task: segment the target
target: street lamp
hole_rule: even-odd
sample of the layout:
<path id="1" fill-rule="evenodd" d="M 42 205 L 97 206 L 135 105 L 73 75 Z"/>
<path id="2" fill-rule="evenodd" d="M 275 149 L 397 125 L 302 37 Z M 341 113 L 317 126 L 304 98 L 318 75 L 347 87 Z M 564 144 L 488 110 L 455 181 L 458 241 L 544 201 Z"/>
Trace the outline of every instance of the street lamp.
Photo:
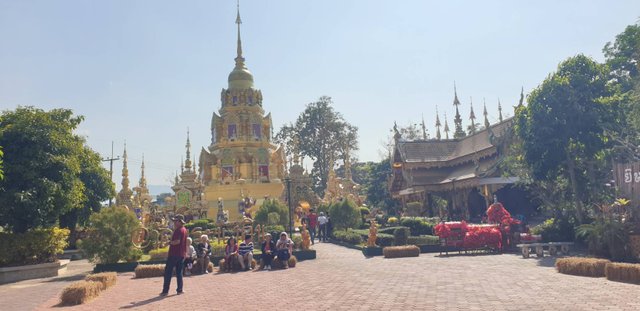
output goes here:
<path id="1" fill-rule="evenodd" d="M 289 176 L 288 176 L 284 178 L 287 188 L 287 202 L 289 214 L 289 230 L 290 236 L 293 236 L 293 220 L 291 200 L 291 180 Z"/>

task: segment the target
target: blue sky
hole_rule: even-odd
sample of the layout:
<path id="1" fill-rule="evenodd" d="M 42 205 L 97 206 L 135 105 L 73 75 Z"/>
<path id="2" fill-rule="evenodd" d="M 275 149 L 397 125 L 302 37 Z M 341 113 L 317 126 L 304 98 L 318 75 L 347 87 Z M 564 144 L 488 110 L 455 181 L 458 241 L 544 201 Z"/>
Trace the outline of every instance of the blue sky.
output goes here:
<path id="1" fill-rule="evenodd" d="M 468 123 L 469 104 L 472 97 L 476 115 L 481 116 L 483 97 L 486 101 L 491 122 L 497 121 L 497 100 L 501 99 L 506 115 L 512 115 L 521 87 L 527 92 L 534 88 L 567 57 L 582 53 L 601 61 L 603 45 L 640 18 L 640 1 L 355 1 L 335 0 L 313 1 L 245 1 L 241 3 L 243 49 L 247 65 L 254 75 L 256 87 L 263 91 L 265 111 L 272 113 L 276 131 L 283 123 L 294 121 L 306 104 L 324 95 L 333 97 L 336 109 L 351 123 L 359 127 L 360 160 L 379 160 L 393 122 L 403 125 L 420 122 L 422 114 L 432 135 L 436 108 L 453 123 L 453 82 L 457 84 L 464 122 Z M 210 115 L 220 107 L 219 95 L 234 64 L 235 50 L 235 1 L 116 0 L 104 1 L 0 0 L 0 110 L 13 109 L 20 105 L 30 105 L 46 109 L 65 107 L 87 117 L 79 130 L 94 150 L 107 157 L 114 140 L 116 154 L 121 154 L 123 142 L 127 142 L 132 183 L 139 178 L 140 161 L 144 152 L 149 184 L 169 184 L 183 157 L 187 126 L 196 151 L 210 143 Z M 121 164 L 117 162 L 113 179 L 119 184 Z"/>

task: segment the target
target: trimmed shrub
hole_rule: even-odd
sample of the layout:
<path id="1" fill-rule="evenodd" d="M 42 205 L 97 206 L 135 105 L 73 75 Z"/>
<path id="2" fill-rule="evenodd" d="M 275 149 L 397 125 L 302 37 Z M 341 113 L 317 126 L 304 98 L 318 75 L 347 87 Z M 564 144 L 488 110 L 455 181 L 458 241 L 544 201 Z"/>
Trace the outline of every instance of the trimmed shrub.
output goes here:
<path id="1" fill-rule="evenodd" d="M 399 226 L 396 226 L 392 227 L 381 228 L 377 231 L 380 233 L 389 234 L 393 235 L 394 231 L 399 228 L 409 228 L 407 227 Z"/>
<path id="2" fill-rule="evenodd" d="M 414 245 L 409 245 L 405 246 L 399 246 L 383 247 L 383 254 L 385 258 L 389 258 L 412 257 L 418 257 L 420 253 L 420 249 Z"/>
<path id="3" fill-rule="evenodd" d="M 287 206 L 281 202 L 276 199 L 266 199 L 263 203 L 259 208 L 255 214 L 254 221 L 262 225 L 280 225 L 284 226 L 288 224 L 289 214 Z M 269 218 L 269 213 L 277 213 L 278 215 L 277 223 L 269 223 L 270 219 Z"/>
<path id="4" fill-rule="evenodd" d="M 391 226 L 394 226 L 398 224 L 398 218 L 396 217 L 390 217 L 388 218 L 386 223 Z"/>
<path id="5" fill-rule="evenodd" d="M 294 249 L 300 249 L 302 244 L 302 237 L 300 233 L 294 233 L 292 237 L 291 238 L 294 243 Z"/>
<path id="6" fill-rule="evenodd" d="M 62 305 L 75 305 L 82 304 L 91 300 L 98 296 L 100 292 L 103 285 L 99 282 L 87 281 L 79 281 L 71 284 L 62 290 L 61 297 L 60 297 Z"/>
<path id="7" fill-rule="evenodd" d="M 400 226 L 410 227 L 411 235 L 415 236 L 424 235 L 433 235 L 433 230 L 434 224 L 427 221 L 423 218 L 417 217 L 402 217 L 399 222 Z"/>
<path id="8" fill-rule="evenodd" d="M 274 238 L 278 236 L 279 236 L 280 233 L 286 231 L 285 227 L 282 225 L 268 225 L 264 227 L 265 232 L 274 233 L 272 232 L 277 232 L 277 234 Z"/>
<path id="9" fill-rule="evenodd" d="M 169 247 L 168 246 L 166 247 L 157 249 L 149 251 L 150 260 L 164 260 L 167 258 L 168 254 Z"/>
<path id="10" fill-rule="evenodd" d="M 64 249 L 68 244 L 69 230 L 55 227 L 46 229 L 35 229 L 22 233 L 17 234 L 5 232 L 0 232 L 0 249 L 3 249 L 0 253 L 0 266 L 5 266 L 35 264 L 53 262 L 56 260 L 56 255 L 63 253 Z"/>
<path id="11" fill-rule="evenodd" d="M 334 236 L 335 239 L 348 243 L 356 245 L 360 244 L 363 240 L 362 236 L 358 233 L 351 230 L 343 231 L 345 230 L 338 230 L 333 232 Z"/>
<path id="12" fill-rule="evenodd" d="M 199 227 L 203 229 L 204 230 L 209 229 L 213 229 L 217 228 L 216 224 L 210 219 L 196 219 L 198 220 L 193 220 L 193 221 L 186 224 L 185 223 L 185 228 L 190 231 L 194 228 Z"/>
<path id="13" fill-rule="evenodd" d="M 88 231 L 88 238 L 78 241 L 78 245 L 91 262 L 108 263 L 116 263 L 131 257 L 131 251 L 135 252 L 131 237 L 131 233 L 141 225 L 133 212 L 117 207 L 111 207 L 107 208 L 103 208 L 100 212 L 90 215 L 90 227 Z"/>
<path id="14" fill-rule="evenodd" d="M 139 264 L 135 269 L 135 278 L 141 278 L 160 277 L 164 276 L 165 265 L 163 264 L 145 265 L 141 265 Z"/>
<path id="15" fill-rule="evenodd" d="M 591 258 L 573 257 L 569 257 L 567 258 L 561 258 L 556 260 L 556 267 L 559 273 L 574 275 L 593 277 L 605 277 L 605 267 L 610 261 L 606 259 Z"/>
<path id="16" fill-rule="evenodd" d="M 348 228 L 357 228 L 361 222 L 361 215 L 359 209 L 354 202 L 347 199 L 343 199 L 343 200 L 336 202 L 330 206 L 331 223 L 333 224 L 335 230 L 334 231 L 347 229 Z"/>
<path id="17" fill-rule="evenodd" d="M 391 234 L 387 234 L 379 233 L 377 236 L 376 244 L 382 247 L 388 246 L 392 246 L 395 244 L 393 244 L 395 240 L 394 236 Z"/>
<path id="18" fill-rule="evenodd" d="M 636 284 L 640 284 L 640 264 L 620 263 L 607 263 L 605 267 L 605 275 L 608 280 L 632 283 Z"/>
<path id="19" fill-rule="evenodd" d="M 408 237 L 407 244 L 412 245 L 439 245 L 440 241 L 438 236 L 426 235 L 422 235 L 420 236 L 412 236 Z"/>
<path id="20" fill-rule="evenodd" d="M 116 284 L 117 280 L 117 276 L 116 272 L 102 272 L 104 273 L 90 274 L 85 277 L 85 281 L 92 282 L 97 282 L 102 285 L 101 286 L 101 290 L 105 290 L 110 287 Z"/>
<path id="21" fill-rule="evenodd" d="M 395 230 L 394 231 L 394 244 L 397 246 L 406 245 L 408 240 L 410 230 L 408 229 L 410 228 L 399 228 Z"/>

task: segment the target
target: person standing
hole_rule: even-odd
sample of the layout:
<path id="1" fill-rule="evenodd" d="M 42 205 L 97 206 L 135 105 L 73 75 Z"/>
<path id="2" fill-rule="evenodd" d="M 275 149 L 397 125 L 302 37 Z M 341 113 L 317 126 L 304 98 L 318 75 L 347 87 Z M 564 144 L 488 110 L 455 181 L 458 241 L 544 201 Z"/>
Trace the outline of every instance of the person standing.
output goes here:
<path id="1" fill-rule="evenodd" d="M 319 233 L 319 240 L 320 242 L 325 241 L 326 243 L 327 239 L 327 227 L 328 219 L 324 214 L 324 212 L 320 212 L 320 216 L 318 217 Z"/>
<path id="2" fill-rule="evenodd" d="M 311 243 L 314 244 L 314 242 L 316 234 L 316 228 L 318 224 L 318 216 L 313 208 L 311 210 L 308 216 L 309 221 L 308 226 L 309 224 L 309 231 L 311 239 Z"/>
<path id="3" fill-rule="evenodd" d="M 164 296 L 168 295 L 171 280 L 174 269 L 176 274 L 177 284 L 177 294 L 179 295 L 184 293 L 183 288 L 183 275 L 184 263 L 187 251 L 187 231 L 184 226 L 185 222 L 183 215 L 178 214 L 171 218 L 175 227 L 170 243 L 167 260 L 165 265 L 163 289 L 159 296 Z"/>

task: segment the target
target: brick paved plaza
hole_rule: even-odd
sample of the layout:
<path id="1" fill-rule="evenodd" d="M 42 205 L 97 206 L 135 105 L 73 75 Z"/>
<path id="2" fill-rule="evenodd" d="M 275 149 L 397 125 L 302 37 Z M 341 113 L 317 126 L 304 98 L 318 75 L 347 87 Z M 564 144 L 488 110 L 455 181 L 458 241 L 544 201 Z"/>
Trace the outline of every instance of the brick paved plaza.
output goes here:
<path id="1" fill-rule="evenodd" d="M 553 267 L 553 257 L 524 259 L 516 254 L 439 257 L 435 254 L 422 254 L 419 258 L 387 259 L 380 257 L 365 259 L 360 252 L 331 244 L 316 244 L 318 259 L 302 262 L 295 268 L 287 270 L 248 272 L 229 274 L 212 274 L 185 278 L 185 295 L 175 296 L 175 279 L 168 297 L 158 298 L 162 282 L 161 278 L 133 279 L 133 273 L 120 274 L 117 285 L 103 293 L 99 298 L 83 306 L 60 308 L 72 310 L 109 310 L 124 309 L 159 310 L 172 308 L 183 310 L 424 310 L 640 310 L 640 286 L 609 281 L 605 279 L 570 276 L 557 273 Z M 11 311 L 22 309 L 17 302 L 32 299 L 44 301 L 37 309 L 57 308 L 58 294 L 45 290 L 41 295 L 51 295 L 48 299 L 33 293 L 38 287 L 26 287 L 21 290 L 11 289 L 12 296 L 2 295 L 4 306 L 12 306 Z M 248 293 L 250 304 L 243 304 L 242 293 Z M 10 292 L 4 286 L 0 288 L 6 294 Z"/>

